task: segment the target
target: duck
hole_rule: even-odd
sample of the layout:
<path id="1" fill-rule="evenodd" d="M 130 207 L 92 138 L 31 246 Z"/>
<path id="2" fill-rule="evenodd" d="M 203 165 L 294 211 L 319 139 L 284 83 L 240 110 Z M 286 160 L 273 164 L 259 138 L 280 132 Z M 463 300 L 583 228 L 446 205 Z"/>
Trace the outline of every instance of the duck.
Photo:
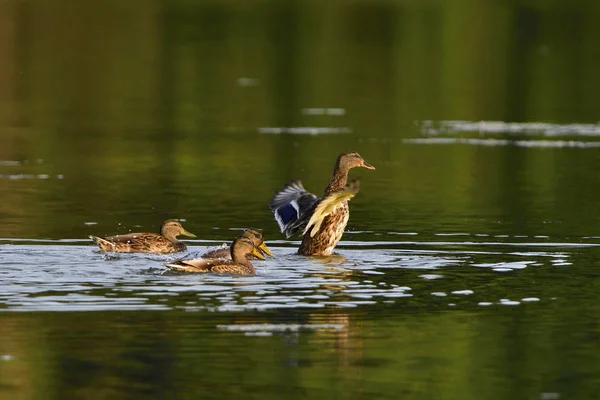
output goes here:
<path id="1" fill-rule="evenodd" d="M 128 233 L 130 234 L 101 237 L 90 235 L 88 236 L 105 252 L 134 253 L 142 253 L 165 254 L 180 252 L 187 250 L 187 246 L 176 238 L 180 235 L 183 235 L 194 238 L 197 236 L 185 230 L 179 221 L 170 218 L 163 223 L 160 230 L 160 234 L 152 233 Z"/>
<path id="2" fill-rule="evenodd" d="M 245 237 L 251 240 L 256 248 L 264 255 L 265 254 L 273 257 L 274 255 L 267 246 L 264 242 L 263 234 L 259 231 L 253 228 L 248 228 L 243 231 L 238 237 Z M 203 254 L 200 258 L 226 258 L 231 259 L 231 252 L 229 247 L 224 247 L 212 250 L 211 250 Z M 253 260 L 259 259 L 252 254 L 248 255 L 248 259 Z"/>
<path id="3" fill-rule="evenodd" d="M 255 245 L 252 240 L 244 236 L 238 236 L 232 243 L 230 247 L 231 259 L 223 258 L 203 258 L 188 260 L 180 260 L 166 265 L 166 267 L 174 271 L 180 272 L 197 273 L 213 273 L 226 274 L 249 275 L 254 275 L 256 272 L 254 267 L 248 258 L 251 255 L 261 260 L 265 260 L 265 257 Z"/>
<path id="4" fill-rule="evenodd" d="M 351 169 L 358 167 L 375 170 L 374 166 L 366 162 L 357 152 L 352 151 L 340 154 L 336 161 L 334 169 L 323 196 L 319 197 L 305 190 L 300 180 L 292 181 L 274 195 L 270 201 L 270 208 L 281 231 L 288 238 L 300 231 L 302 235 L 302 241 L 297 253 L 306 256 L 327 256 L 331 255 L 342 236 L 349 219 L 349 210 L 348 201 L 358 193 L 359 187 L 359 181 L 355 180 L 348 184 L 348 174 Z"/>

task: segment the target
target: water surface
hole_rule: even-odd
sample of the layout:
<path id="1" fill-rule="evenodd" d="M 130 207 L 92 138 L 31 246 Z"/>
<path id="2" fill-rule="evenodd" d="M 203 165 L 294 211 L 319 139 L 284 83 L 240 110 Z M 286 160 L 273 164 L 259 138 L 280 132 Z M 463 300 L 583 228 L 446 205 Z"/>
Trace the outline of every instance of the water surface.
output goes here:
<path id="1" fill-rule="evenodd" d="M 600 164 L 598 7 L 595 1 L 581 1 L 566 5 L 537 1 L 488 4 L 431 2 L 353 1 L 178 1 L 86 2 L 10 0 L 0 4 L 0 398 L 244 398 L 573 399 L 596 398 L 598 391 L 598 291 L 595 283 L 600 240 Z M 351 202 L 351 218 L 335 257 L 307 258 L 295 254 L 299 238 L 284 239 L 267 208 L 270 197 L 288 181 L 300 178 L 308 190 L 321 195 L 339 152 L 356 150 L 377 170 L 352 170 L 351 178 L 361 178 L 361 191 Z M 86 236 L 157 230 L 166 218 L 179 218 L 199 239 L 187 241 L 190 256 L 230 241 L 245 227 L 261 228 L 276 257 L 256 262 L 256 277 L 176 274 L 163 266 L 181 255 L 103 255 Z"/>

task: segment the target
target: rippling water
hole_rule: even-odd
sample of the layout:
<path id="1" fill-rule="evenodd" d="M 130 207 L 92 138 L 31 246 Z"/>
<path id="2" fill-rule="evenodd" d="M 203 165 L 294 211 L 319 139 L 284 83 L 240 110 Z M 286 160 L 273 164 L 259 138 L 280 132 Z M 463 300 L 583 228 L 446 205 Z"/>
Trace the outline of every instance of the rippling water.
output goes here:
<path id="1" fill-rule="evenodd" d="M 175 310 L 220 312 L 286 309 L 310 309 L 363 306 L 418 302 L 433 303 L 437 307 L 504 305 L 517 305 L 522 302 L 553 301 L 556 296 L 524 283 L 517 293 L 498 296 L 487 282 L 506 274 L 520 280 L 519 274 L 550 277 L 573 264 L 572 253 L 595 247 L 595 243 L 572 243 L 512 241 L 507 237 L 504 241 L 484 240 L 470 241 L 342 242 L 338 254 L 327 257 L 308 258 L 295 254 L 294 248 L 277 246 L 284 242 L 270 242 L 276 257 L 263 262 L 256 260 L 257 276 L 238 276 L 210 274 L 183 274 L 170 271 L 163 265 L 180 257 L 196 256 L 207 248 L 190 245 L 188 255 L 152 255 L 101 253 L 93 246 L 59 244 L 49 240 L 43 245 L 3 245 L 2 250 L 0 302 L 4 309 L 12 311 Z M 455 279 L 457 274 L 465 274 L 464 280 Z M 462 238 L 469 235 L 451 235 Z M 440 298 L 434 301 L 430 296 Z"/>
<path id="2" fill-rule="evenodd" d="M 507 133 L 502 145 L 480 146 L 477 141 L 498 140 L 495 133 L 472 133 L 468 129 L 452 134 L 450 146 L 439 146 L 432 132 L 410 139 L 356 139 L 353 143 L 378 170 L 351 174 L 361 177 L 361 191 L 351 202 L 351 221 L 334 257 L 308 258 L 294 254 L 299 242 L 283 240 L 267 207 L 269 196 L 291 177 L 302 176 L 308 189 L 320 193 L 333 164 L 328 150 L 290 164 L 284 173 L 250 153 L 238 152 L 239 165 L 227 166 L 211 157 L 211 168 L 188 168 L 174 179 L 172 169 L 158 168 L 142 182 L 116 168 L 91 180 L 88 169 L 58 168 L 59 159 L 45 156 L 34 163 L 8 156 L 2 165 L 3 221 L 0 227 L 0 303 L 0 394 L 30 398 L 103 398 L 112 396 L 186 398 L 244 397 L 249 390 L 261 398 L 289 393 L 292 398 L 314 397 L 383 398 L 401 393 L 414 398 L 437 398 L 442 391 L 452 398 L 529 398 L 591 398 L 597 387 L 588 377 L 596 366 L 598 295 L 595 282 L 599 251 L 597 190 L 600 182 L 589 170 L 600 166 L 593 146 L 510 146 L 519 140 Z M 256 262 L 257 276 L 174 274 L 163 265 L 185 255 L 102 254 L 85 236 L 152 230 L 166 217 L 185 217 L 184 226 L 203 240 L 187 241 L 191 257 L 233 238 L 243 226 L 260 227 L 276 257 Z M 291 149 L 314 148 L 311 139 L 341 147 L 338 137 L 325 135 L 303 138 L 257 134 L 256 141 L 266 147 L 275 139 L 294 144 Z M 587 135 L 571 135 L 569 143 L 588 143 Z M 399 153 L 388 154 L 379 147 L 399 146 Z M 124 164 L 123 171 L 135 171 L 134 165 Z M 246 162 L 255 167 L 249 176 Z"/>
<path id="3" fill-rule="evenodd" d="M 556 380 L 572 368 L 583 372 L 586 367 L 558 361 L 586 351 L 591 343 L 585 339 L 564 346 L 562 340 L 576 337 L 585 321 L 576 317 L 579 307 L 594 309 L 586 283 L 589 268 L 598 255 L 597 236 L 566 241 L 557 238 L 457 233 L 440 233 L 424 238 L 416 232 L 388 232 L 404 241 L 343 241 L 336 256 L 311 259 L 294 254 L 296 243 L 278 240 L 266 241 L 276 257 L 256 262 L 257 276 L 173 273 L 163 265 L 185 254 L 162 256 L 100 253 L 94 245 L 82 240 L 27 240 L 3 239 L 0 248 L 0 301 L 3 338 L 0 342 L 0 368 L 10 376 L 38 377 L 38 383 L 2 389 L 6 392 L 40 395 L 42 390 L 70 397 L 82 392 L 94 397 L 101 391 L 139 396 L 230 396 L 243 389 L 266 385 L 259 394 L 294 390 L 299 385 L 308 396 L 331 396 L 340 392 L 360 398 L 387 396 L 398 387 L 422 398 L 434 396 L 440 389 L 411 387 L 414 381 L 448 382 L 451 395 L 470 397 L 479 385 L 471 381 L 473 372 L 496 392 L 489 398 L 504 398 L 501 388 L 514 382 L 514 370 L 525 369 L 523 379 L 540 379 L 533 397 L 556 398 L 568 393 L 588 393 L 589 385 L 576 388 Z M 189 257 L 218 244 L 213 241 L 189 241 Z M 527 371 L 526 365 L 547 375 L 545 379 Z M 26 368 L 38 371 L 32 375 L 17 375 Z M 557 359 L 558 364 L 544 364 L 547 356 Z M 48 369 L 53 375 L 41 378 Z M 557 343 L 556 334 L 565 337 Z"/>

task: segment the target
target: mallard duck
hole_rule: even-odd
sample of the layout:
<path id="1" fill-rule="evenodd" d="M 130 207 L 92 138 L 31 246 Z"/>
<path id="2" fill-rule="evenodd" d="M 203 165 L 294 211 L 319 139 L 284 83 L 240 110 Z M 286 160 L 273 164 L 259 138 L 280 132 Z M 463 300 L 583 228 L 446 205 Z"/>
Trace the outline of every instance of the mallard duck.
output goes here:
<path id="1" fill-rule="evenodd" d="M 355 180 L 347 187 L 348 174 L 351 168 L 360 167 L 375 170 L 373 166 L 369 164 L 356 152 L 348 152 L 338 155 L 333 174 L 325 190 L 324 196 L 319 198 L 305 190 L 300 180 L 288 184 L 271 199 L 270 207 L 281 230 L 288 238 L 298 231 L 302 230 L 303 238 L 298 253 L 302 255 L 331 255 L 335 247 L 341 238 L 349 218 L 349 212 L 348 201 L 358 192 L 359 182 Z"/>
<path id="2" fill-rule="evenodd" d="M 248 228 L 241 233 L 238 237 L 245 237 L 251 240 L 256 248 L 260 251 L 263 255 L 266 254 L 273 257 L 273 254 L 264 242 L 263 234 L 260 232 L 252 228 Z M 229 247 L 222 247 L 224 248 L 215 249 L 207 252 L 200 257 L 204 258 L 227 258 L 231 259 L 231 252 Z M 248 259 L 259 259 L 255 256 L 251 254 L 248 257 Z"/>
<path id="3" fill-rule="evenodd" d="M 197 237 L 183 228 L 180 222 L 171 219 L 164 222 L 161 227 L 160 234 L 150 233 L 131 233 L 123 235 L 100 237 L 90 235 L 89 238 L 96 242 L 102 251 L 109 252 L 136 253 L 152 253 L 165 254 L 185 251 L 187 248 L 185 244 L 177 240 L 177 236 L 182 235 L 192 237 Z"/>
<path id="4" fill-rule="evenodd" d="M 265 258 L 251 240 L 244 236 L 240 236 L 233 241 L 230 247 L 231 259 L 219 258 L 184 260 L 180 260 L 166 265 L 169 269 L 180 272 L 206 273 L 241 274 L 248 275 L 256 272 L 248 257 L 252 255 L 259 259 L 264 260 Z"/>

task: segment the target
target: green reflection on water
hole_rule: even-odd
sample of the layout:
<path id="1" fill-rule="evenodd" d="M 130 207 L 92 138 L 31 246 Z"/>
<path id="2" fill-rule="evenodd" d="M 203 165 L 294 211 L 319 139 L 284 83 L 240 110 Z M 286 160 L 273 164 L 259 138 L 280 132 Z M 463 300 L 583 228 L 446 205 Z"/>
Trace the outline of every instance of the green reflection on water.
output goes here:
<path id="1" fill-rule="evenodd" d="M 558 2 L 484 3 L 464 1 L 458 4 L 378 1 L 200 2 L 62 2 L 9 1 L 2 4 L 5 44 L 0 61 L 0 75 L 3 79 L 0 160 L 44 159 L 43 167 L 2 168 L 2 173 L 34 173 L 65 176 L 62 182 L 0 182 L 0 189 L 7 194 L 0 211 L 7 219 L 0 230 L 4 237 L 85 237 L 89 230 L 82 222 L 99 221 L 101 235 L 138 224 L 153 230 L 165 217 L 184 217 L 204 238 L 215 234 L 213 228 L 257 226 L 277 235 L 266 206 L 269 196 L 291 178 L 302 178 L 307 188 L 319 194 L 324 187 L 334 160 L 341 151 L 355 149 L 378 167 L 377 174 L 363 175 L 362 195 L 354 201 L 352 224 L 359 230 L 436 230 L 442 228 L 487 230 L 490 224 L 478 227 L 478 218 L 511 222 L 511 229 L 527 230 L 532 213 L 573 214 L 573 199 L 593 198 L 596 190 L 587 195 L 589 175 L 584 172 L 598 159 L 591 151 L 458 148 L 417 148 L 401 143 L 401 138 L 421 135 L 414 120 L 441 119 L 584 122 L 597 120 L 598 62 L 596 48 L 598 4 L 581 0 L 567 8 Z M 349 134 L 308 137 L 296 135 L 258 135 L 259 128 L 306 126 L 350 129 Z M 314 107 L 342 108 L 343 115 L 308 115 L 301 110 Z M 595 202 L 585 202 L 580 215 L 597 213 Z M 218 239 L 229 239 L 229 234 L 217 232 Z M 576 226 L 566 231 L 579 234 Z"/>

